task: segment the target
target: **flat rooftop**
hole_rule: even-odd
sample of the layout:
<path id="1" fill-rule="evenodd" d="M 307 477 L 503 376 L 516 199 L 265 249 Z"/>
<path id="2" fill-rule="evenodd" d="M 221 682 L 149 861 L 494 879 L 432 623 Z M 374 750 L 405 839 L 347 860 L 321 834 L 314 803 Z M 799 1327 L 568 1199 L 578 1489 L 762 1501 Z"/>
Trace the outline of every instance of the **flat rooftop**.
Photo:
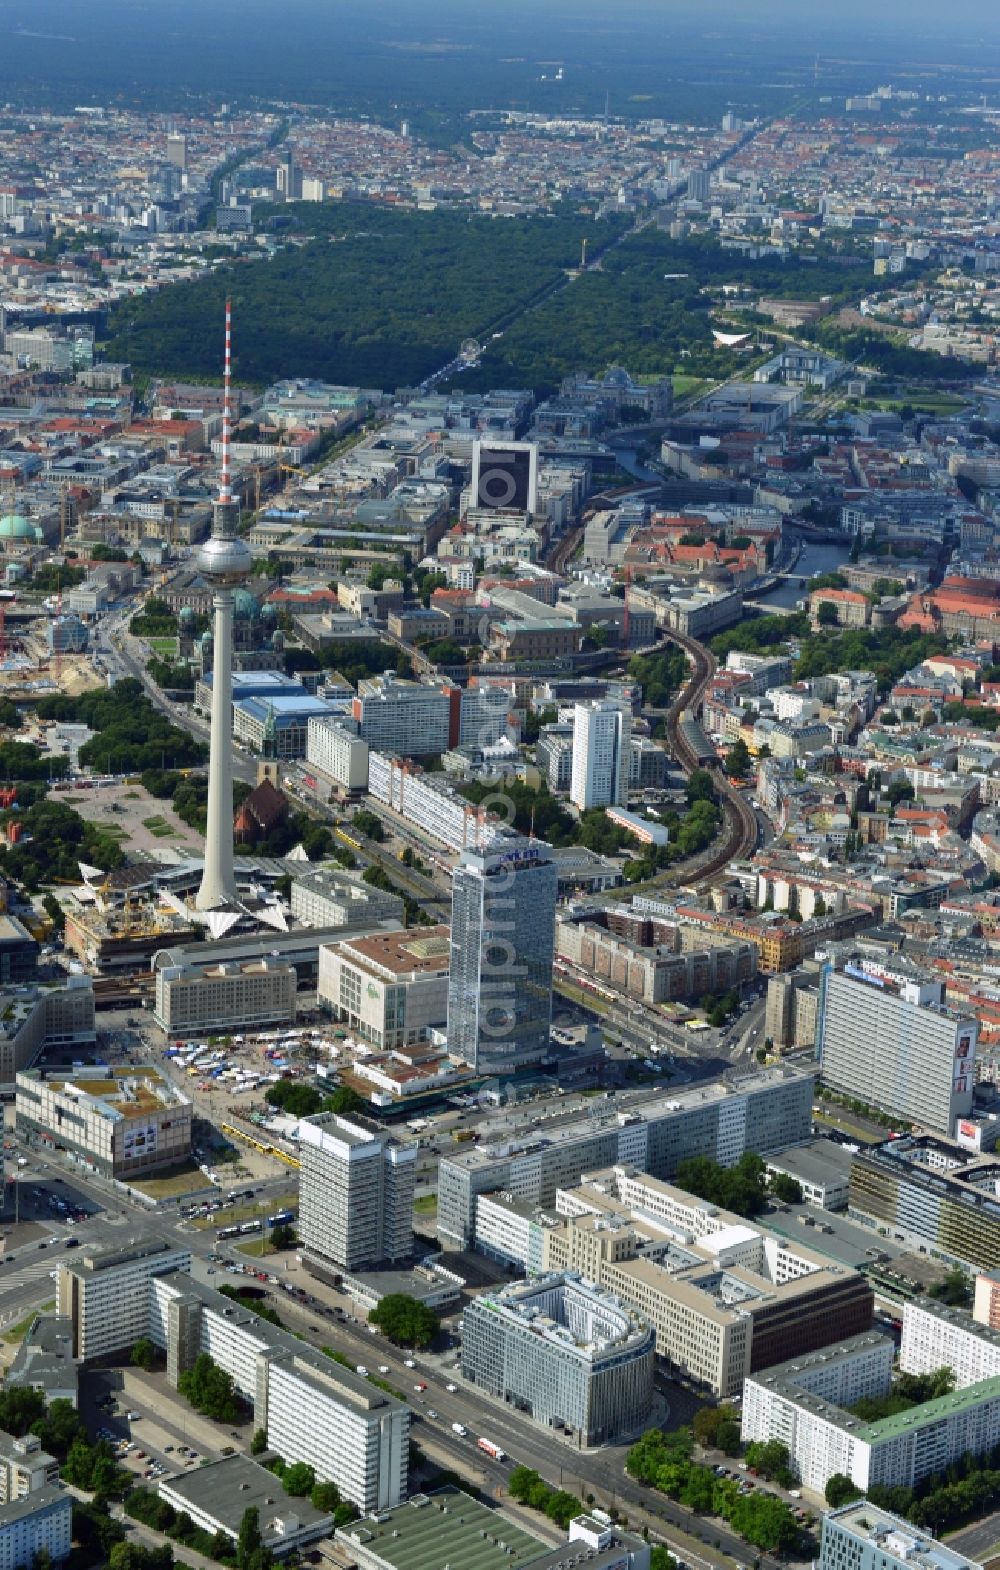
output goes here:
<path id="1" fill-rule="evenodd" d="M 304 1529 L 315 1529 L 317 1536 L 322 1535 L 332 1523 L 332 1514 L 318 1510 L 311 1504 L 308 1496 L 290 1497 L 275 1475 L 245 1455 L 236 1454 L 202 1465 L 184 1473 L 162 1479 L 159 1491 L 183 1502 L 192 1509 L 207 1513 L 235 1536 L 238 1532 L 244 1511 L 252 1507 L 257 1509 L 264 1543 L 269 1543 L 278 1536 L 267 1525 L 276 1517 L 295 1515 Z"/>
<path id="2" fill-rule="evenodd" d="M 869 1422 L 854 1416 L 850 1411 L 803 1387 L 799 1378 L 811 1369 L 853 1355 L 888 1339 L 875 1332 L 869 1332 L 750 1375 L 755 1384 L 768 1386 L 786 1398 L 843 1429 L 849 1429 L 853 1438 L 872 1446 L 901 1438 L 956 1414 L 974 1408 L 981 1403 L 1000 1399 L 1000 1376 L 994 1376 L 906 1410 Z"/>
<path id="3" fill-rule="evenodd" d="M 76 1390 L 78 1383 L 78 1368 L 72 1352 L 72 1320 L 68 1316 L 38 1315 L 19 1347 L 7 1373 L 7 1386 L 24 1386 L 41 1390 L 50 1399 L 63 1394 L 69 1389 Z"/>
<path id="4" fill-rule="evenodd" d="M 374 971 L 383 973 L 386 978 L 447 974 L 450 962 L 450 926 L 443 924 L 434 927 L 396 932 L 383 932 L 357 939 L 348 939 L 338 947 L 347 955 Z"/>
<path id="5" fill-rule="evenodd" d="M 0 945 L 24 942 L 31 943 L 35 941 L 24 925 L 15 917 L 3 911 L 0 915 Z"/>
<path id="6" fill-rule="evenodd" d="M 798 1180 L 816 1186 L 847 1182 L 849 1177 L 853 1153 L 844 1146 L 832 1140 L 820 1138 L 767 1155 L 767 1165 L 781 1171 Z"/>
<path id="7" fill-rule="evenodd" d="M 417 1494 L 399 1506 L 337 1530 L 336 1539 L 349 1549 L 356 1544 L 392 1570 L 440 1570 L 448 1564 L 455 1570 L 519 1570 L 548 1554 L 548 1546 L 497 1510 L 482 1504 L 456 1488 L 448 1487 L 429 1495 Z"/>
<path id="8" fill-rule="evenodd" d="M 829 1520 L 875 1547 L 877 1551 L 904 1559 L 915 1570 L 981 1570 L 976 1562 L 936 1540 L 909 1522 L 861 1499 L 829 1514 Z"/>
<path id="9" fill-rule="evenodd" d="M 327 1389 L 335 1389 L 338 1399 L 363 1412 L 397 1409 L 403 1405 L 400 1400 L 369 1380 L 298 1339 L 295 1335 L 269 1323 L 251 1310 L 180 1269 L 164 1273 L 167 1283 L 181 1297 L 198 1299 L 206 1308 L 223 1316 L 228 1323 L 240 1326 L 277 1357 L 294 1364 L 297 1373 Z"/>
<path id="10" fill-rule="evenodd" d="M 476 1148 L 442 1156 L 442 1164 L 472 1171 L 532 1149 L 567 1144 L 589 1137 L 613 1124 L 620 1126 L 678 1115 L 744 1095 L 763 1092 L 796 1081 L 814 1081 L 815 1070 L 802 1071 L 784 1067 L 774 1067 L 740 1077 L 712 1081 L 706 1084 L 672 1093 L 663 1090 L 609 1098 L 606 1103 L 592 1102 L 587 1116 L 573 1110 L 564 1119 L 553 1118 L 530 1132 L 484 1134 L 484 1142 Z"/>
<path id="11" fill-rule="evenodd" d="M 187 1104 L 185 1099 L 154 1065 L 119 1065 L 96 1071 L 81 1069 L 77 1071 L 55 1073 L 44 1070 L 28 1070 L 17 1075 L 18 1088 L 33 1086 L 41 1087 L 77 1101 L 89 1100 L 114 1119 L 121 1119 Z"/>

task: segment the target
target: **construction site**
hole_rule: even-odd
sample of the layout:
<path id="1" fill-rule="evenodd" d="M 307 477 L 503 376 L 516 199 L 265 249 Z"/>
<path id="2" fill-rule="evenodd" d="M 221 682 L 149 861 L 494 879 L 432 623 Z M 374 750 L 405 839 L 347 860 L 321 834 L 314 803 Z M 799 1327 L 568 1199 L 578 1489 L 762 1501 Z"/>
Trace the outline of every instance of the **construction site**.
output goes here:
<path id="1" fill-rule="evenodd" d="M 74 696 L 102 682 L 87 654 L 88 630 L 80 615 L 64 606 L 63 588 L 75 580 L 78 568 L 87 564 L 77 555 L 73 561 L 66 557 L 67 535 L 75 527 L 75 506 L 71 488 L 65 484 L 58 489 L 58 511 L 41 525 L 17 511 L 12 476 L 0 471 L 0 563 L 3 585 L 0 589 L 0 696 L 22 702 L 60 693 Z M 40 568 L 46 569 L 46 589 L 38 590 L 31 582 Z"/>

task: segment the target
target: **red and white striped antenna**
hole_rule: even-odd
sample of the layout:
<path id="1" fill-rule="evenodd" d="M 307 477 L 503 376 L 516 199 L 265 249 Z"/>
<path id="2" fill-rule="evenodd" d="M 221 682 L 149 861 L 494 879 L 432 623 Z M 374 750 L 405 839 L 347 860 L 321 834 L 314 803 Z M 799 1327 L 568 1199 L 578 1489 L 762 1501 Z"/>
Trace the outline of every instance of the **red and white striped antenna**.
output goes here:
<path id="1" fill-rule="evenodd" d="M 228 297 L 225 304 L 224 397 L 223 410 L 222 439 L 222 458 L 220 484 L 220 503 L 227 504 L 232 502 L 230 460 L 231 416 L 231 303 Z"/>

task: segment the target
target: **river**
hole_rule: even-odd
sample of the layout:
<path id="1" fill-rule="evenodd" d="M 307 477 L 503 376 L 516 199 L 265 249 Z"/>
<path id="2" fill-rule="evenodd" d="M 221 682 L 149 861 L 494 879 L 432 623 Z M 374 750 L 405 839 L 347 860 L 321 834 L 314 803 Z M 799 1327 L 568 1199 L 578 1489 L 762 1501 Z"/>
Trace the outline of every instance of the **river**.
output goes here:
<path id="1" fill-rule="evenodd" d="M 614 452 L 616 461 L 621 469 L 641 483 L 650 483 L 663 484 L 663 475 L 652 470 L 641 463 L 636 450 L 629 448 L 615 448 Z"/>
<path id="2" fill-rule="evenodd" d="M 793 525 L 785 524 L 786 538 L 803 540 L 801 552 L 795 564 L 792 580 L 783 580 L 768 594 L 754 597 L 765 601 L 770 605 L 793 608 L 798 600 L 804 598 L 808 589 L 799 585 L 799 579 L 838 570 L 849 558 L 852 541 L 847 537 L 841 542 L 820 542 L 808 541 L 795 530 Z M 620 467 L 638 482 L 662 482 L 663 476 L 648 468 L 641 462 L 635 449 L 619 448 L 614 453 Z"/>
<path id="3" fill-rule="evenodd" d="M 805 598 L 808 592 L 808 586 L 800 586 L 799 579 L 807 580 L 815 574 L 827 573 L 839 570 L 849 558 L 852 541 L 846 537 L 843 542 L 821 542 L 804 541 L 800 554 L 792 569 L 793 575 L 792 579 L 784 579 L 771 591 L 765 595 L 752 596 L 770 605 L 794 608 L 797 601 Z M 791 537 L 796 531 L 786 527 L 786 533 Z"/>

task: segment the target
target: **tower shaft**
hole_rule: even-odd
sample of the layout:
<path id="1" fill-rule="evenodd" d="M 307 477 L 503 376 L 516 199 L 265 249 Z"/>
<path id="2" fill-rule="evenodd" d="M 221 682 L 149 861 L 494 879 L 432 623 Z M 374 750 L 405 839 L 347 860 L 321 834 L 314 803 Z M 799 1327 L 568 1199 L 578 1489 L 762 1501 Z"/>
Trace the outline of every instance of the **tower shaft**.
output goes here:
<path id="1" fill-rule="evenodd" d="M 249 576 L 253 565 L 249 549 L 239 535 L 239 504 L 232 495 L 230 449 L 232 417 L 230 305 L 227 299 L 225 323 L 224 391 L 219 495 L 214 505 L 212 535 L 198 551 L 199 568 L 213 586 L 214 644 L 209 774 L 204 871 L 195 903 L 197 910 L 210 911 L 236 903 L 233 844 L 232 731 L 232 653 L 234 610 L 234 588 Z"/>
<path id="2" fill-rule="evenodd" d="M 234 598 L 232 590 L 223 588 L 216 591 L 213 600 L 213 635 L 214 643 L 210 749 L 204 870 L 195 904 L 198 910 L 212 910 L 236 900 L 233 848 L 232 727 L 232 649 Z"/>

